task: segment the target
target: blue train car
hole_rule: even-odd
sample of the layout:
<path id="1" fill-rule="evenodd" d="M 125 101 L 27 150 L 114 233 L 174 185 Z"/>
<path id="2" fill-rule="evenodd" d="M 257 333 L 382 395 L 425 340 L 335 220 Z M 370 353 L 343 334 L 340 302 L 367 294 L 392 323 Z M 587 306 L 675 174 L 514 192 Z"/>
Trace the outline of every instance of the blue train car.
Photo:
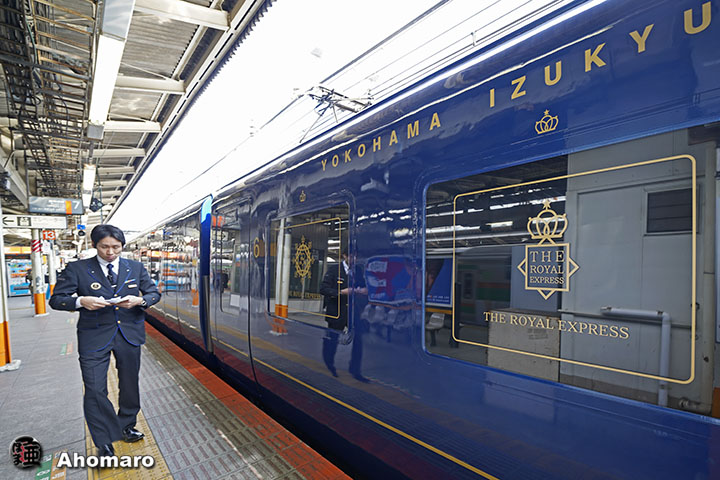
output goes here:
<path id="1" fill-rule="evenodd" d="M 576 1 L 357 115 L 163 223 L 131 244 L 135 256 L 168 283 L 162 302 L 148 311 L 151 321 L 306 434 L 305 438 L 364 477 L 531 479 L 623 478 L 720 479 L 720 379 L 717 262 L 718 142 L 720 138 L 720 0 L 631 1 Z"/>

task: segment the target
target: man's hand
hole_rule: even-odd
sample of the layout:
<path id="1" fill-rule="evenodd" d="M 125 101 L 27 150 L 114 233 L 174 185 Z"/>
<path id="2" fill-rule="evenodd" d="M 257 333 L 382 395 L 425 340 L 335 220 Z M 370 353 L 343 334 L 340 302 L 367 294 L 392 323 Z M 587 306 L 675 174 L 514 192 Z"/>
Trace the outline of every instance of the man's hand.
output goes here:
<path id="1" fill-rule="evenodd" d="M 121 302 L 116 304 L 119 307 L 128 309 L 142 304 L 144 300 L 142 297 L 129 295 L 125 297 L 124 296 L 125 300 Z"/>
<path id="2" fill-rule="evenodd" d="M 84 296 L 80 298 L 80 303 L 85 309 L 90 310 L 97 310 L 106 307 L 110 305 L 105 299 L 101 297 L 88 296 Z"/>

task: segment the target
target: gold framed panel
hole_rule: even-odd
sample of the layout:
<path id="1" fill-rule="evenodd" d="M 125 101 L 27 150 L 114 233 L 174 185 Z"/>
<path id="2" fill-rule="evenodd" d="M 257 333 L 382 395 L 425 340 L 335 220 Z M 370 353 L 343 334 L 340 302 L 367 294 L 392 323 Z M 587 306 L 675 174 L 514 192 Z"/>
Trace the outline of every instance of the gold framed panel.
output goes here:
<path id="1" fill-rule="evenodd" d="M 332 218 L 325 219 L 284 227 L 282 230 L 286 230 L 304 226 L 333 221 L 337 221 L 338 225 L 338 237 L 339 243 L 342 249 L 342 217 L 334 217 Z M 332 316 L 321 313 L 307 311 L 300 309 L 293 309 L 292 312 L 296 312 L 305 313 L 320 317 L 336 319 L 340 317 L 340 313 L 336 316 Z M 338 312 L 340 312 L 340 289 L 338 284 L 338 293 L 337 297 L 338 305 Z M 340 276 L 340 269 L 342 265 L 339 261 L 338 266 L 338 279 Z M 291 311 L 288 304 L 288 315 Z M 276 231 L 280 230 L 278 227 Z M 276 259 L 277 257 L 277 251 L 276 253 Z"/>
<path id="2" fill-rule="evenodd" d="M 452 306 L 452 321 L 451 336 L 455 342 L 472 345 L 570 364 L 577 365 L 678 384 L 688 384 L 693 382 L 695 375 L 695 344 L 694 340 L 696 333 L 696 313 L 693 307 L 696 303 L 696 265 L 697 207 L 696 160 L 692 155 L 684 154 L 675 156 L 667 157 L 628 164 L 576 173 L 528 182 L 463 193 L 455 196 L 453 200 L 452 270 L 451 298 L 455 298 L 456 244 L 456 222 L 457 200 L 462 197 L 510 189 L 523 186 L 539 184 L 554 181 L 650 165 L 671 161 L 684 159 L 689 160 L 691 165 L 692 217 L 691 246 L 691 291 L 690 306 L 691 331 L 690 338 L 690 376 L 686 379 L 678 379 L 618 368 L 536 353 L 461 339 L 456 336 L 455 322 L 455 302 Z"/>

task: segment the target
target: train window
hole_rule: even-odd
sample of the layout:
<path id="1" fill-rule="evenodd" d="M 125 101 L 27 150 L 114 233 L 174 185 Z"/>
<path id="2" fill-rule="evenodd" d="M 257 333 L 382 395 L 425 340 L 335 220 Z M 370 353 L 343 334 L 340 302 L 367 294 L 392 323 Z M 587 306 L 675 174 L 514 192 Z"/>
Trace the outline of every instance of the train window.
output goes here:
<path id="1" fill-rule="evenodd" d="M 269 292 L 268 305 L 269 311 L 277 316 L 341 330 L 346 326 L 348 317 L 347 296 L 342 290 L 348 287 L 348 276 L 342 254 L 347 253 L 349 208 L 346 204 L 324 209 L 277 219 L 271 222 L 271 240 L 269 270 Z"/>
<path id="2" fill-rule="evenodd" d="M 695 340 L 698 332 L 711 339 L 714 318 L 701 312 L 701 290 L 694 286 L 702 276 L 700 264 L 703 229 L 696 228 L 699 217 L 698 185 L 715 180 L 702 174 L 708 157 L 715 149 L 664 140 L 681 137 L 687 139 L 686 130 L 521 165 L 430 185 L 426 195 L 425 311 L 425 347 L 431 353 L 651 403 L 702 411 L 712 387 L 712 374 L 696 372 L 696 353 L 712 340 Z"/>
<path id="3" fill-rule="evenodd" d="M 200 235 L 200 225 L 199 214 L 196 212 L 181 221 L 175 240 L 175 247 L 177 252 L 175 264 L 178 318 L 180 322 L 200 333 L 199 311 L 195 308 L 199 305 L 198 267 Z"/>
<path id="4" fill-rule="evenodd" d="M 249 202 L 244 202 L 224 207 L 218 209 L 212 219 L 212 237 L 211 264 L 212 288 L 216 295 L 212 300 L 213 306 L 222 312 L 237 315 L 247 310 L 249 281 L 248 262 L 250 248 L 249 241 Z"/>
<path id="5" fill-rule="evenodd" d="M 647 233 L 657 233 L 690 231 L 692 223 L 692 189 L 677 189 L 673 190 L 654 192 L 649 192 L 647 198 Z"/>

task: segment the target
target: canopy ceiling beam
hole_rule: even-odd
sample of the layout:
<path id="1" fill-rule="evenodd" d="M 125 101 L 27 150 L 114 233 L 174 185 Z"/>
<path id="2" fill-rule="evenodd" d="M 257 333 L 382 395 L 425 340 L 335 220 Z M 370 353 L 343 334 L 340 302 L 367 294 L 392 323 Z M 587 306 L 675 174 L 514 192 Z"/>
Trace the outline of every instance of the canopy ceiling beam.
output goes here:
<path id="1" fill-rule="evenodd" d="M 174 95 L 183 95 L 185 92 L 185 87 L 183 82 L 179 80 L 165 79 L 156 79 L 137 77 L 125 76 L 121 75 L 116 78 L 115 89 L 122 89 L 147 92 L 156 93 L 162 93 Z"/>
<path id="2" fill-rule="evenodd" d="M 135 5 L 135 11 L 146 13 L 183 22 L 207 27 L 224 31 L 228 30 L 230 26 L 227 12 L 200 6 L 180 0 L 136 0 Z"/>
<path id="3" fill-rule="evenodd" d="M 93 157 L 98 159 L 111 158 L 140 157 L 144 157 L 146 153 L 143 148 L 108 148 L 106 149 L 98 148 L 93 151 Z M 85 151 L 82 156 L 86 159 L 89 152 Z"/>
<path id="4" fill-rule="evenodd" d="M 159 122 L 149 121 L 121 121 L 109 120 L 105 122 L 105 132 L 119 132 L 140 133 L 144 132 L 151 133 L 159 133 L 161 130 L 161 126 Z"/>

